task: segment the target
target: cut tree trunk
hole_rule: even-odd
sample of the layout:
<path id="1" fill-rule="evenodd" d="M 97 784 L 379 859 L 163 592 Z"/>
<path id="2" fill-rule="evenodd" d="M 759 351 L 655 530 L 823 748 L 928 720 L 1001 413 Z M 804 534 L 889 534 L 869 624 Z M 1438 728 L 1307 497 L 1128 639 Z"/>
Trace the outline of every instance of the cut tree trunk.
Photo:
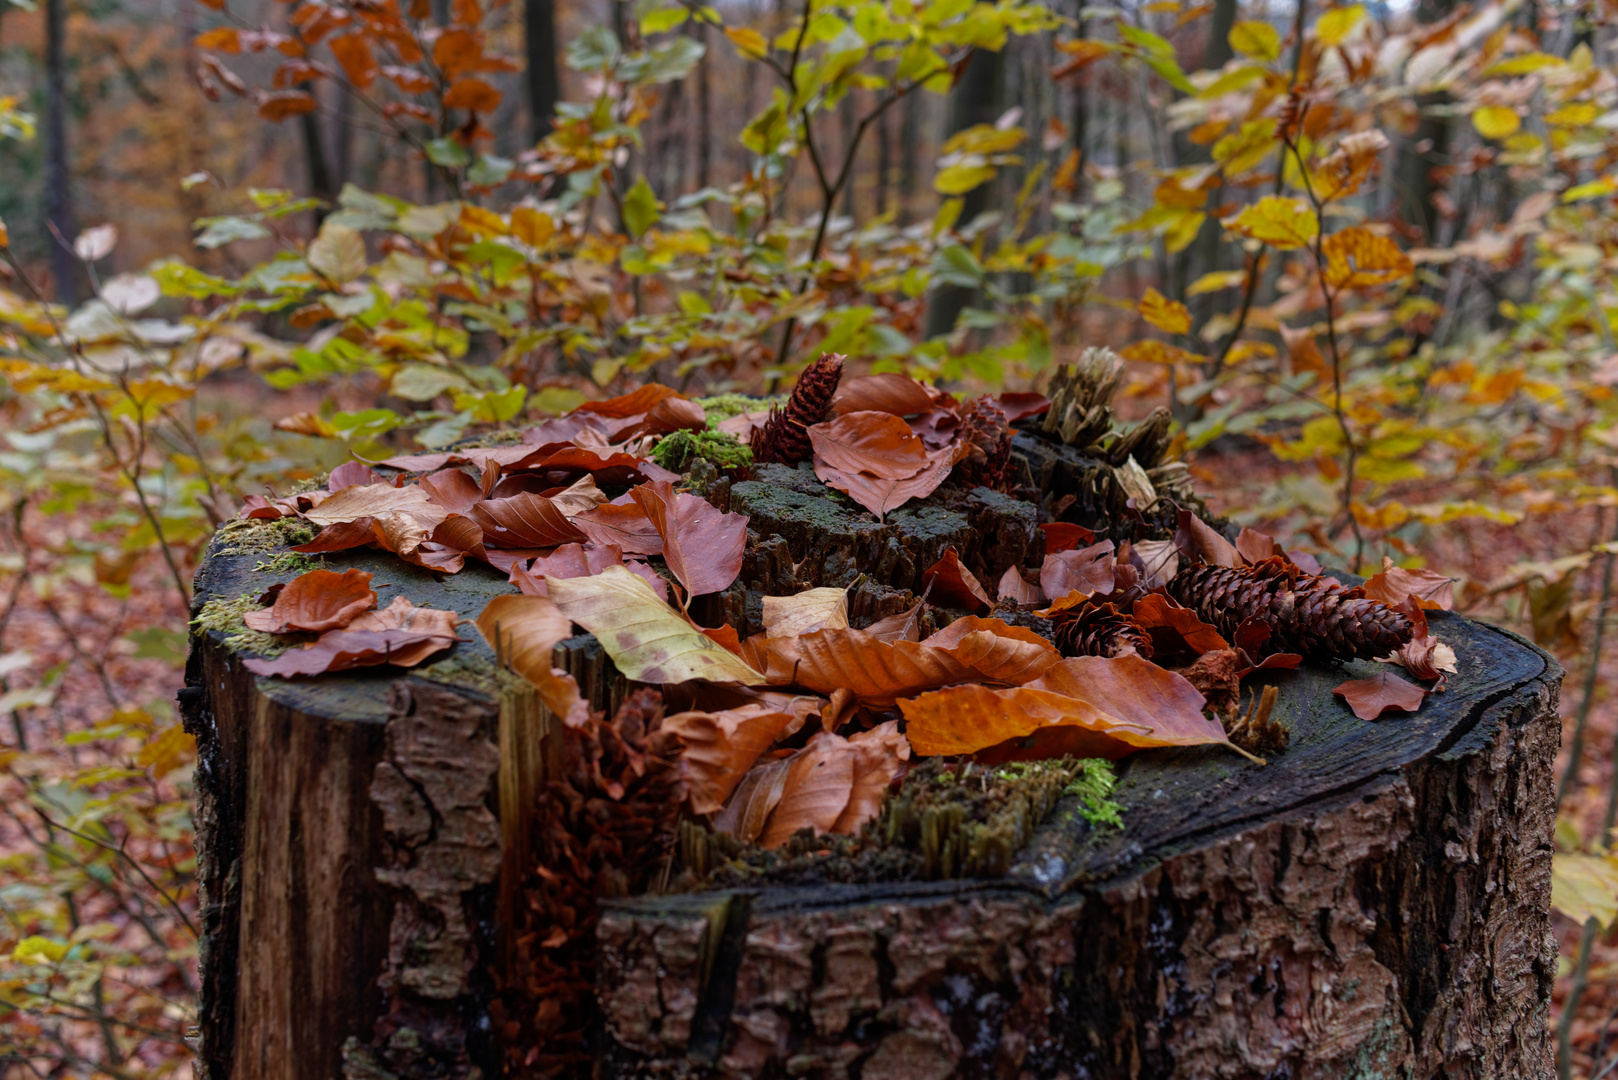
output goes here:
<path id="1" fill-rule="evenodd" d="M 930 881 L 829 880 L 812 872 L 762 877 L 744 889 L 708 889 L 606 902 L 598 927 L 597 1021 L 591 1033 L 601 1076 L 900 1078 L 1221 1078 L 1225 1080 L 1551 1076 L 1546 1020 L 1556 955 L 1548 918 L 1559 667 L 1531 643 L 1487 625 L 1435 612 L 1432 632 L 1457 650 L 1460 672 L 1416 714 L 1359 722 L 1330 689 L 1377 666 L 1361 662 L 1273 674 L 1292 745 L 1261 767 L 1220 748 L 1145 752 L 1119 766 L 1123 828 L 1092 827 L 1065 798 L 999 879 Z M 521 913 L 530 809 L 557 745 L 550 718 L 501 671 L 475 631 L 444 658 L 409 673 L 381 668 L 299 682 L 254 678 L 239 662 L 249 642 L 217 628 L 221 609 L 296 574 L 263 569 L 280 540 L 272 526 L 247 523 L 222 531 L 197 578 L 196 607 L 212 630 L 197 630 L 181 707 L 198 744 L 198 832 L 203 918 L 200 1074 L 210 1080 L 493 1077 L 506 1068 L 490 1010 L 519 933 L 540 933 Z M 760 596 L 858 580 L 850 607 L 856 626 L 909 606 L 922 571 L 952 546 L 987 581 L 1036 552 L 1035 507 L 983 489 L 945 494 L 874 521 L 800 471 L 770 465 L 753 482 L 710 485 L 710 499 L 751 516 L 752 541 L 740 581 L 696 614 L 756 631 Z M 326 555 L 328 567 L 369 569 L 382 593 L 474 617 L 509 585 L 481 563 L 443 578 L 376 551 Z M 628 689 L 591 637 L 563 643 L 556 655 L 601 710 L 614 710 Z M 1106 484 L 1061 453 L 1032 462 L 1036 479 L 1066 476 L 1069 511 L 1105 512 Z"/>

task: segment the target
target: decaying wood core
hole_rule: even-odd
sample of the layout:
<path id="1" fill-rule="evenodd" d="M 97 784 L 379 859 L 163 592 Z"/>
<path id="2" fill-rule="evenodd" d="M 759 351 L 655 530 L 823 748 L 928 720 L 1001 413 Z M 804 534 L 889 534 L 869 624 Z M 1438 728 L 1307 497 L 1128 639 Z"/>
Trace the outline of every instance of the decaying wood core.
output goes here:
<path id="1" fill-rule="evenodd" d="M 1014 854 L 983 856 L 1002 876 L 941 880 L 918 859 L 900 874 L 805 859 L 743 874 L 688 875 L 687 891 L 609 901 L 599 923 L 596 1045 L 601 1076 L 889 1078 L 1325 1078 L 1550 1076 L 1545 1026 L 1555 959 L 1548 921 L 1558 667 L 1534 646 L 1495 628 L 1435 613 L 1432 632 L 1456 648 L 1461 671 L 1416 714 L 1364 724 L 1329 692 L 1338 681 L 1375 670 L 1367 661 L 1256 676 L 1249 683 L 1280 687 L 1271 715 L 1291 729 L 1291 744 L 1262 768 L 1218 749 L 1155 751 L 1125 762 L 1116 793 L 1125 827 L 1094 828 L 1065 797 Z M 255 679 L 238 662 L 245 645 L 221 616 L 198 633 L 181 699 L 187 729 L 198 737 L 198 827 L 203 929 L 200 1073 L 210 1080 L 491 1076 L 505 1066 L 488 1010 L 498 986 L 511 982 L 512 935 L 541 933 L 524 912 L 522 877 L 532 872 L 527 808 L 555 767 L 556 723 L 478 639 L 409 674 L 379 670 L 297 682 Z M 761 627 L 760 597 L 850 583 L 854 626 L 909 608 L 923 572 L 951 546 L 985 583 L 1038 559 L 1037 521 L 1070 519 L 1117 541 L 1172 527 L 1170 508 L 1133 518 L 1121 467 L 1024 430 L 1014 442 L 1024 479 L 1044 493 L 1038 506 L 988 489 L 950 489 L 877 520 L 821 485 L 808 467 L 762 466 L 750 480 L 697 477 L 712 502 L 750 516 L 750 541 L 739 582 L 694 606 L 707 626 L 725 619 L 745 636 Z M 328 567 L 369 569 L 395 595 L 472 618 L 509 584 L 480 564 L 443 578 L 377 551 L 327 555 Z M 257 551 L 236 528 L 198 572 L 197 612 L 215 612 L 294 574 L 255 569 L 285 541 L 267 530 Z M 574 674 L 595 708 L 611 714 L 630 689 L 591 637 L 559 645 L 554 662 Z"/>

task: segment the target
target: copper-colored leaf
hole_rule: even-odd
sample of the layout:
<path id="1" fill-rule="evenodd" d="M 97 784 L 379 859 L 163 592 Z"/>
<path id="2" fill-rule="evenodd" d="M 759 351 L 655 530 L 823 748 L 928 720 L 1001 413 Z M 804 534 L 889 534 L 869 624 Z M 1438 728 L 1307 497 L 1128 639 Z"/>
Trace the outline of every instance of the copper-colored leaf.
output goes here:
<path id="1" fill-rule="evenodd" d="M 766 848 L 778 847 L 801 829 L 808 828 L 818 835 L 831 830 L 847 806 L 853 790 L 855 755 L 847 741 L 833 734 L 822 732 L 812 737 L 805 746 L 790 758 L 780 798 L 758 840 Z"/>
<path id="2" fill-rule="evenodd" d="M 371 573 L 353 568 L 339 573 L 318 568 L 303 574 L 289 582 L 280 592 L 270 608 L 245 614 L 243 620 L 250 629 L 268 633 L 319 632 L 345 627 L 374 605 L 377 598 L 370 586 Z"/>
<path id="3" fill-rule="evenodd" d="M 922 441 L 900 417 L 885 412 L 864 411 L 843 414 L 831 421 L 814 425 L 808 428 L 817 466 L 823 464 L 839 471 L 868 473 L 875 477 L 896 480 L 913 476 L 927 464 L 927 450 Z"/>
<path id="4" fill-rule="evenodd" d="M 483 533 L 481 528 L 472 518 L 456 513 L 448 517 L 436 527 L 430 538 L 432 542 L 463 553 L 471 553 L 481 556 L 483 549 Z"/>
<path id="5" fill-rule="evenodd" d="M 1457 671 L 1456 658 L 1453 649 L 1431 636 L 1425 610 L 1420 605 L 1419 597 L 1408 593 L 1402 602 L 1391 605 L 1410 619 L 1413 629 L 1411 640 L 1394 652 L 1378 659 L 1384 662 L 1397 663 L 1404 667 L 1416 678 L 1426 680 L 1440 680 L 1433 690 L 1442 689 L 1447 674 Z"/>
<path id="6" fill-rule="evenodd" d="M 762 598 L 762 621 L 766 635 L 770 637 L 793 638 L 822 629 L 846 629 L 849 625 L 848 618 L 847 589 L 822 587 L 802 591 L 792 596 L 782 597 L 766 596 Z"/>
<path id="7" fill-rule="evenodd" d="M 1039 525 L 1045 537 L 1045 553 L 1049 555 L 1074 549 L 1094 543 L 1095 533 L 1089 529 L 1069 522 L 1052 522 Z"/>
<path id="8" fill-rule="evenodd" d="M 901 417 L 915 415 L 930 411 L 942 396 L 947 404 L 949 398 L 913 379 L 895 372 L 843 379 L 833 399 L 833 412 L 840 414 L 868 411 L 885 412 Z"/>
<path id="9" fill-rule="evenodd" d="M 660 555 L 664 553 L 662 536 L 640 504 L 632 502 L 627 505 L 608 503 L 575 516 L 572 521 L 573 526 L 595 544 L 618 546 L 625 554 Z"/>
<path id="10" fill-rule="evenodd" d="M 546 579 L 582 577 L 598 573 L 610 566 L 623 565 L 622 550 L 610 545 L 582 545 L 574 543 L 559 547 L 549 555 L 534 559 L 531 565 L 517 564 L 510 570 L 509 578 L 525 595 L 547 596 Z"/>
<path id="11" fill-rule="evenodd" d="M 1195 658 L 1209 651 L 1230 649 L 1230 645 L 1215 628 L 1205 623 L 1192 611 L 1159 594 L 1149 594 L 1134 602 L 1131 617 L 1133 622 L 1151 637 L 1153 659 L 1161 665 L 1179 657 Z"/>
<path id="12" fill-rule="evenodd" d="M 1239 534 L 1234 546 L 1244 562 L 1255 564 L 1273 556 L 1285 557 L 1285 552 L 1271 536 L 1253 529 L 1244 527 Z"/>
<path id="13" fill-rule="evenodd" d="M 507 667 L 531 683 L 546 706 L 569 726 L 577 727 L 589 718 L 588 704 L 582 700 L 574 677 L 552 665 L 554 646 L 573 635 L 571 621 L 548 599 L 542 596 L 495 596 L 475 620 L 477 627 Z"/>
<path id="14" fill-rule="evenodd" d="M 862 629 L 870 636 L 880 641 L 891 643 L 901 641 L 918 642 L 920 638 L 920 617 L 924 602 L 919 601 L 905 611 L 879 619 Z"/>
<path id="15" fill-rule="evenodd" d="M 636 488 L 630 493 L 663 539 L 663 556 L 669 568 L 692 597 L 718 592 L 728 587 L 740 572 L 746 545 L 748 516 L 723 512 L 702 498 L 683 493 L 676 494 L 668 481 L 657 481 Z"/>
<path id="16" fill-rule="evenodd" d="M 656 596 L 650 585 L 625 567 L 609 567 L 596 576 L 549 580 L 549 595 L 563 614 L 595 635 L 621 673 L 629 680 L 658 683 L 681 682 L 693 679 L 761 686 L 766 680 L 722 646 L 708 638 Z"/>
<path id="17" fill-rule="evenodd" d="M 928 453 L 925 466 L 914 476 L 896 480 L 861 472 L 850 472 L 817 462 L 814 470 L 820 479 L 847 494 L 865 508 L 881 518 L 913 498 L 925 498 L 938 488 L 948 476 L 954 465 L 970 451 L 969 444 L 959 443 Z"/>
<path id="18" fill-rule="evenodd" d="M 875 819 L 893 783 L 903 775 L 911 753 L 909 742 L 898 730 L 898 721 L 892 720 L 849 737 L 848 742 L 854 749 L 854 779 L 847 806 L 832 827 L 831 832 L 848 835 L 856 834 L 867 821 Z"/>
<path id="19" fill-rule="evenodd" d="M 1106 594 L 1112 591 L 1115 583 L 1114 560 L 1114 543 L 1109 539 L 1082 549 L 1060 552 L 1046 556 L 1040 572 L 1040 587 L 1048 598 L 1063 598 L 1075 591 L 1087 595 Z"/>
<path id="20" fill-rule="evenodd" d="M 790 765 L 788 760 L 774 760 L 754 766 L 742 779 L 728 803 L 712 822 L 714 828 L 748 843 L 756 841 L 763 831 L 770 816 L 781 799 Z"/>
<path id="21" fill-rule="evenodd" d="M 992 601 L 976 577 L 960 563 L 956 548 L 948 547 L 939 561 L 922 573 L 922 585 L 930 601 L 939 606 L 973 611 L 992 606 Z"/>
<path id="22" fill-rule="evenodd" d="M 367 464 L 357 461 L 348 461 L 339 465 L 331 471 L 326 482 L 326 487 L 331 493 L 353 486 L 386 483 L 385 479 Z"/>
<path id="23" fill-rule="evenodd" d="M 304 544 L 294 546 L 289 550 L 300 553 L 326 553 L 350 549 L 377 543 L 379 538 L 375 529 L 375 518 L 361 517 L 352 521 L 340 522 L 325 526 L 314 539 Z"/>
<path id="24" fill-rule="evenodd" d="M 1334 688 L 1333 694 L 1342 697 L 1357 717 L 1363 720 L 1375 720 L 1391 709 L 1413 713 L 1419 709 L 1429 691 L 1407 681 L 1388 671 L 1381 671 L 1371 677 L 1347 681 Z"/>
<path id="25" fill-rule="evenodd" d="M 419 486 L 411 485 L 397 488 L 385 483 L 349 487 L 334 493 L 303 514 L 309 522 L 322 526 L 353 521 L 361 517 L 373 517 L 388 513 L 408 513 L 418 518 L 430 529 L 449 515 L 447 510 L 433 503 Z"/>
<path id="26" fill-rule="evenodd" d="M 1045 395 L 1033 392 L 1006 392 L 998 395 L 997 402 L 1005 414 L 1008 423 L 1014 423 L 1019 420 L 1040 415 L 1048 411 L 1051 403 Z"/>
<path id="27" fill-rule="evenodd" d="M 627 394 L 600 401 L 585 401 L 574 410 L 574 414 L 592 414 L 613 418 L 625 418 L 647 413 L 660 403 L 669 398 L 684 398 L 682 394 L 670 387 L 657 383 L 648 383 Z"/>
<path id="28" fill-rule="evenodd" d="M 418 482 L 420 487 L 434 503 L 455 514 L 466 515 L 470 508 L 483 500 L 485 496 L 478 482 L 460 468 L 450 468 L 422 476 Z"/>
<path id="29" fill-rule="evenodd" d="M 1177 574 L 1179 567 L 1179 552 L 1173 540 L 1140 541 L 1131 545 L 1132 560 L 1138 560 L 1142 583 L 1148 588 L 1162 587 Z"/>
<path id="30" fill-rule="evenodd" d="M 968 616 L 953 622 L 925 640 L 924 647 L 948 651 L 978 678 L 1000 683 L 1021 684 L 1038 678 L 1062 658 L 1049 639 L 1027 628 L 1011 626 L 999 619 Z"/>
<path id="31" fill-rule="evenodd" d="M 1181 510 L 1175 540 L 1181 553 L 1189 560 L 1199 560 L 1210 565 L 1233 567 L 1241 565 L 1242 559 L 1236 548 L 1219 533 L 1188 511 Z"/>
<path id="32" fill-rule="evenodd" d="M 475 77 L 465 77 L 456 82 L 444 93 L 443 104 L 446 108 L 461 108 L 476 112 L 492 112 L 498 107 L 503 96 L 501 92 L 485 80 Z"/>
<path id="33" fill-rule="evenodd" d="M 1401 606 L 1407 596 L 1415 597 L 1421 608 L 1428 610 L 1453 610 L 1453 580 L 1434 571 L 1423 569 L 1409 570 L 1395 566 L 1390 558 L 1384 557 L 1383 569 L 1365 582 L 1363 588 L 1367 597 L 1395 606 Z"/>
<path id="34" fill-rule="evenodd" d="M 695 402 L 678 396 L 669 396 L 661 400 L 646 412 L 644 423 L 638 433 L 662 435 L 681 430 L 703 431 L 706 427 L 706 414 L 702 407 Z"/>
<path id="35" fill-rule="evenodd" d="M 287 677 L 310 676 L 362 667 L 383 665 L 413 666 L 428 656 L 453 646 L 456 639 L 406 630 L 362 630 L 345 629 L 328 631 L 308 647 L 290 650 L 273 659 L 250 658 L 243 661 L 243 666 L 257 675 Z"/>
<path id="36" fill-rule="evenodd" d="M 1033 606 L 1044 602 L 1045 596 L 1040 586 L 1027 582 L 1018 566 L 1010 566 L 1000 580 L 997 587 L 997 600 L 1010 600 L 1021 606 Z"/>
<path id="37" fill-rule="evenodd" d="M 685 746 L 680 766 L 686 781 L 691 811 L 705 815 L 718 812 L 760 755 L 782 737 L 797 719 L 792 713 L 775 709 L 764 703 L 716 712 L 682 712 L 664 718 L 660 728 L 676 735 Z"/>
<path id="38" fill-rule="evenodd" d="M 584 533 L 573 526 L 564 512 L 551 499 L 528 493 L 503 499 L 489 500 L 472 506 L 467 514 L 483 529 L 485 544 L 506 548 L 551 547 L 586 540 Z"/>

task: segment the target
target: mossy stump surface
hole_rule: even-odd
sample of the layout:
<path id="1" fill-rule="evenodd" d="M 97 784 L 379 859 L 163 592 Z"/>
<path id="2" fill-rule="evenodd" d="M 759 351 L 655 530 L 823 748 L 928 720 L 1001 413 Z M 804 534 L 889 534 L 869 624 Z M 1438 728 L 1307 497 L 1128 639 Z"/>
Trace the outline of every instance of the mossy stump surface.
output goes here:
<path id="1" fill-rule="evenodd" d="M 608 901 L 600 922 L 595 1045 L 601 1077 L 784 1077 L 939 1080 L 949 1077 L 1273 1080 L 1552 1076 L 1546 1021 L 1556 956 L 1548 921 L 1559 667 L 1534 645 L 1487 625 L 1440 613 L 1432 632 L 1455 647 L 1461 671 L 1416 714 L 1362 723 L 1330 691 L 1374 664 L 1314 665 L 1274 676 L 1292 745 L 1263 767 L 1216 749 L 1146 752 L 1119 766 L 1123 828 L 1091 825 L 1074 796 L 1060 799 L 998 877 L 898 880 L 806 852 L 734 865 L 705 889 Z M 265 643 L 239 632 L 240 601 L 300 572 L 278 530 L 248 525 L 221 534 L 197 578 L 194 643 L 181 707 L 199 743 L 199 865 L 203 903 L 201 1075 L 213 1080 L 493 1077 L 503 1059 L 489 1011 L 515 925 L 511 900 L 542 738 L 478 635 L 412 673 L 383 668 L 295 682 L 255 678 L 239 662 Z M 990 586 L 1006 566 L 1036 560 L 1038 507 L 989 492 L 946 489 L 879 522 L 799 470 L 770 465 L 749 482 L 708 484 L 711 500 L 752 516 L 752 539 L 739 583 L 699 604 L 747 633 L 758 628 L 760 596 L 858 580 L 849 605 L 856 626 L 908 607 L 921 572 L 951 545 Z M 371 570 L 384 604 L 395 594 L 472 618 L 509 585 L 481 563 L 443 577 L 364 549 L 322 557 L 327 567 Z M 1018 442 L 1033 479 L 1069 486 L 1068 520 L 1100 524 L 1112 496 L 1076 454 Z M 558 657 L 602 710 L 614 708 L 627 689 L 591 637 L 559 645 Z"/>

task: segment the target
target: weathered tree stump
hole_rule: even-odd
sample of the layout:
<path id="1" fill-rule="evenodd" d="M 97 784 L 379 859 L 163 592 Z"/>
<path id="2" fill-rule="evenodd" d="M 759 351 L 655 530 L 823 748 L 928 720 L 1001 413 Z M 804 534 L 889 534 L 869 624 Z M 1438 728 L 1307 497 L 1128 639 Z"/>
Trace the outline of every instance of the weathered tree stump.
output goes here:
<path id="1" fill-rule="evenodd" d="M 1461 671 L 1416 714 L 1365 724 L 1330 694 L 1345 669 L 1317 663 L 1275 676 L 1292 746 L 1263 767 L 1218 749 L 1143 752 L 1120 766 L 1124 829 L 1092 828 L 1064 799 L 999 879 L 933 881 L 823 880 L 810 871 L 711 889 L 608 901 L 599 924 L 596 1045 L 603 1077 L 1142 1078 L 1549 1077 L 1552 1067 L 1545 1026 L 1555 959 L 1548 921 L 1559 667 L 1512 633 L 1436 613 L 1432 632 L 1455 647 Z M 490 1004 L 509 971 L 519 914 L 526 818 L 555 739 L 532 697 L 513 692 L 480 638 L 409 674 L 386 668 L 295 682 L 254 678 L 239 663 L 254 641 L 230 635 L 231 612 L 294 572 L 258 568 L 287 542 L 278 525 L 239 524 L 222 532 L 197 578 L 198 629 L 181 704 L 199 744 L 199 867 L 203 896 L 201 1063 L 208 1080 L 491 1076 L 503 1070 Z M 908 607 L 922 571 L 952 545 L 984 577 L 1024 561 L 1035 543 L 1036 508 L 987 491 L 947 491 L 878 522 L 820 486 L 808 471 L 768 466 L 751 482 L 710 484 L 712 501 L 750 514 L 754 535 L 740 581 L 697 614 L 757 630 L 760 596 L 850 581 L 855 626 Z M 509 585 L 481 564 L 441 577 L 376 551 L 326 555 L 327 566 L 370 569 L 383 592 L 473 618 Z M 1060 510 L 1094 522 L 1120 500 L 1074 453 L 1018 441 L 1033 478 L 1081 492 Z M 602 710 L 614 709 L 627 688 L 588 636 L 565 641 L 556 654 Z"/>

